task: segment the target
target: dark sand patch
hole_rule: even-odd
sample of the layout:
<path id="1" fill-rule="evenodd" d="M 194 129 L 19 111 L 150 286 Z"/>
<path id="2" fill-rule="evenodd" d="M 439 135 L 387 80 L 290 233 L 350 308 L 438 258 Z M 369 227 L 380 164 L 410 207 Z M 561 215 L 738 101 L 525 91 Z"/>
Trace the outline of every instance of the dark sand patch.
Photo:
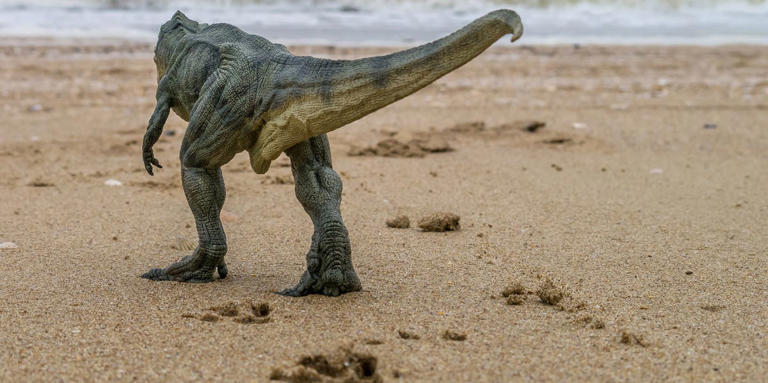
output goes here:
<path id="1" fill-rule="evenodd" d="M 199 320 L 209 322 L 216 322 L 220 320 L 221 318 L 215 314 L 213 313 L 205 313 L 198 317 Z"/>
<path id="2" fill-rule="evenodd" d="M 392 136 L 379 141 L 375 145 L 364 147 L 352 146 L 348 152 L 349 156 L 374 156 L 389 157 L 420 158 L 431 153 L 438 153 L 454 151 L 446 139 L 432 132 L 420 132 L 416 133 L 404 132 L 398 132 Z"/>
<path id="3" fill-rule="evenodd" d="M 586 315 L 578 318 L 574 321 L 576 324 L 580 325 L 594 329 L 604 329 L 606 325 L 604 321 L 598 318 L 596 318 L 590 315 Z"/>
<path id="4" fill-rule="evenodd" d="M 239 310 L 236 302 L 228 302 L 223 305 L 219 306 L 211 307 L 207 309 L 216 313 L 221 316 L 228 317 L 234 317 L 239 315 Z"/>
<path id="5" fill-rule="evenodd" d="M 227 302 L 219 306 L 208 307 L 205 312 L 199 315 L 188 313 L 182 314 L 182 318 L 195 318 L 202 321 L 213 322 L 217 322 L 225 318 L 232 318 L 233 322 L 241 324 L 262 324 L 270 322 L 271 318 L 269 315 L 272 311 L 268 303 L 261 303 L 257 304 L 252 302 L 248 303 Z"/>
<path id="6" fill-rule="evenodd" d="M 410 340 L 417 340 L 421 339 L 420 335 L 419 335 L 415 333 L 404 330 L 398 330 L 398 335 L 401 339 Z"/>
<path id="7" fill-rule="evenodd" d="M 270 322 L 271 318 L 269 317 L 257 317 L 253 315 L 247 313 L 232 319 L 235 322 L 241 324 L 262 324 Z"/>
<path id="8" fill-rule="evenodd" d="M 269 304 L 269 303 L 264 302 L 260 303 L 256 304 L 258 303 L 251 302 L 250 306 L 252 311 L 255 316 L 262 317 L 268 316 L 271 312 L 272 310 Z"/>
<path id="9" fill-rule="evenodd" d="M 283 185 L 293 185 L 295 182 L 291 173 L 286 175 L 267 175 L 261 182 L 262 184 Z"/>
<path id="10" fill-rule="evenodd" d="M 39 179 L 37 179 L 33 181 L 28 183 L 27 186 L 36 187 L 55 187 L 56 185 L 52 182 L 47 181 Z"/>
<path id="11" fill-rule="evenodd" d="M 172 182 L 167 183 L 154 181 L 142 181 L 138 182 L 129 182 L 127 186 L 134 186 L 143 188 L 154 189 L 159 189 L 164 190 L 180 188 L 181 186 L 180 184 Z"/>
<path id="12" fill-rule="evenodd" d="M 700 306 L 700 308 L 706 311 L 713 312 L 719 312 L 725 309 L 727 307 L 723 305 L 712 304 L 708 305 L 704 305 Z"/>

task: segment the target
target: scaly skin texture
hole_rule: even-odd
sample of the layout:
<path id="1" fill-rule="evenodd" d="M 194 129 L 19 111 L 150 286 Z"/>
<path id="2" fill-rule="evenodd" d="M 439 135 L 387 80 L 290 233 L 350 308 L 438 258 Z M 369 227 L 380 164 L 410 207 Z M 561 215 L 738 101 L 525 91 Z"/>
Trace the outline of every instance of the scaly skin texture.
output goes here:
<path id="1" fill-rule="evenodd" d="M 153 166 L 162 167 L 151 149 L 158 139 L 170 110 L 189 122 L 180 151 L 183 188 L 196 222 L 200 243 L 193 253 L 163 269 L 153 269 L 141 276 L 148 279 L 190 282 L 210 282 L 216 270 L 222 279 L 228 274 L 224 258 L 227 250 L 226 238 L 219 216 L 226 194 L 220 168 L 240 152 L 248 151 L 252 168 L 257 173 L 264 174 L 272 161 L 284 151 L 291 160 L 297 198 L 314 223 L 314 232 L 307 258 L 307 269 L 296 286 L 282 291 L 283 295 L 300 296 L 316 293 L 334 296 L 362 289 L 352 264 L 349 238 L 340 213 L 342 182 L 332 168 L 327 133 L 365 116 L 422 88 L 474 58 L 505 34 L 513 34 L 512 42 L 521 36 L 523 29 L 518 14 L 509 10 L 497 10 L 478 19 L 448 36 L 428 44 L 388 55 L 354 60 L 332 60 L 292 55 L 285 47 L 226 24 L 201 25 L 178 12 L 161 27 L 154 57 L 158 72 L 157 105 L 150 119 L 143 143 L 144 166 L 149 174 L 153 174 Z"/>

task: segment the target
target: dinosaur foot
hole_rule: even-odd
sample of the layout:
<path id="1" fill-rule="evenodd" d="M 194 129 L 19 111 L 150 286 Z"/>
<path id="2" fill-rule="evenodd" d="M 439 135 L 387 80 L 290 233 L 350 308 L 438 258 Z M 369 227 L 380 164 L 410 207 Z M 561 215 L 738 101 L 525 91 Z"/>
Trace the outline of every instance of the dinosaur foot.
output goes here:
<path id="1" fill-rule="evenodd" d="M 197 251 L 194 255 L 187 256 L 163 269 L 157 268 L 152 269 L 140 276 L 143 278 L 158 281 L 173 281 L 193 283 L 205 283 L 214 281 L 213 275 L 214 269 L 217 271 L 220 279 L 226 278 L 228 271 L 226 264 L 222 256 L 217 262 L 216 258 L 201 256 Z"/>
<path id="2" fill-rule="evenodd" d="M 342 294 L 361 290 L 361 284 L 353 268 L 350 267 L 346 268 L 337 267 L 325 271 L 321 276 L 312 275 L 308 270 L 302 276 L 300 281 L 295 287 L 286 289 L 277 293 L 281 295 L 295 297 L 305 296 L 311 294 L 320 294 L 328 296 L 338 296 Z"/>

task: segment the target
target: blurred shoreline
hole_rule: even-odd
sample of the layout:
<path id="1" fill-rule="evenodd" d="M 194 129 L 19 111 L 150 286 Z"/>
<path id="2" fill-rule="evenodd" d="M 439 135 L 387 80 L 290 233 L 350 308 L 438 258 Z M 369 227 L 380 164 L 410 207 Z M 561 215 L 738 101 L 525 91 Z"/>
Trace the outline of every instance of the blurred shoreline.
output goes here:
<path id="1" fill-rule="evenodd" d="M 249 33 L 257 34 L 282 44 L 352 46 L 407 46 L 431 41 L 449 33 L 490 11 L 500 8 L 511 8 L 521 14 L 527 32 L 520 43 L 542 45 L 594 44 L 599 45 L 701 45 L 705 46 L 735 44 L 767 45 L 768 41 L 768 2 L 759 0 L 709 0 L 693 1 L 671 0 L 634 1 L 566 0 L 482 0 L 470 2 L 427 0 L 372 1 L 354 0 L 249 0 L 230 1 L 174 0 L 134 1 L 109 0 L 32 1 L 0 0 L 0 38 L 61 38 L 116 39 L 141 42 L 154 42 L 160 26 L 178 9 L 191 18 L 204 23 L 226 22 L 237 26 Z"/>

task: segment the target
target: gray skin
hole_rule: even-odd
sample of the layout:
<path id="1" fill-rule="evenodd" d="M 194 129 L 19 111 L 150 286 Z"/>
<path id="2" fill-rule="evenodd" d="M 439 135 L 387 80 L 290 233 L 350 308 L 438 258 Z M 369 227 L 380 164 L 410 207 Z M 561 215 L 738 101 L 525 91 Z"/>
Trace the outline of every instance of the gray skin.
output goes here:
<path id="1" fill-rule="evenodd" d="M 521 36 L 523 29 L 518 15 L 510 10 L 497 10 L 482 17 L 446 37 L 424 45 L 388 55 L 354 60 L 332 60 L 292 55 L 285 47 L 226 24 L 201 25 L 178 12 L 161 27 L 154 58 L 158 72 L 157 105 L 150 119 L 143 143 L 143 161 L 148 174 L 153 175 L 153 166 L 162 167 L 151 150 L 159 137 L 170 110 L 189 122 L 180 150 L 183 189 L 194 216 L 200 242 L 193 253 L 163 269 L 152 269 L 141 276 L 148 279 L 188 282 L 211 282 L 216 270 L 222 279 L 228 274 L 224 258 L 227 251 L 226 237 L 219 217 L 226 195 L 221 168 L 240 152 L 248 150 L 252 169 L 262 175 L 283 151 L 289 156 L 295 183 L 295 194 L 314 224 L 314 232 L 307 256 L 307 269 L 296 286 L 279 292 L 284 295 L 299 296 L 316 293 L 333 296 L 362 289 L 353 267 L 349 238 L 340 213 L 342 181 L 332 167 L 328 139 L 326 134 L 413 93 L 476 57 L 502 36 L 511 33 L 513 42 Z"/>

